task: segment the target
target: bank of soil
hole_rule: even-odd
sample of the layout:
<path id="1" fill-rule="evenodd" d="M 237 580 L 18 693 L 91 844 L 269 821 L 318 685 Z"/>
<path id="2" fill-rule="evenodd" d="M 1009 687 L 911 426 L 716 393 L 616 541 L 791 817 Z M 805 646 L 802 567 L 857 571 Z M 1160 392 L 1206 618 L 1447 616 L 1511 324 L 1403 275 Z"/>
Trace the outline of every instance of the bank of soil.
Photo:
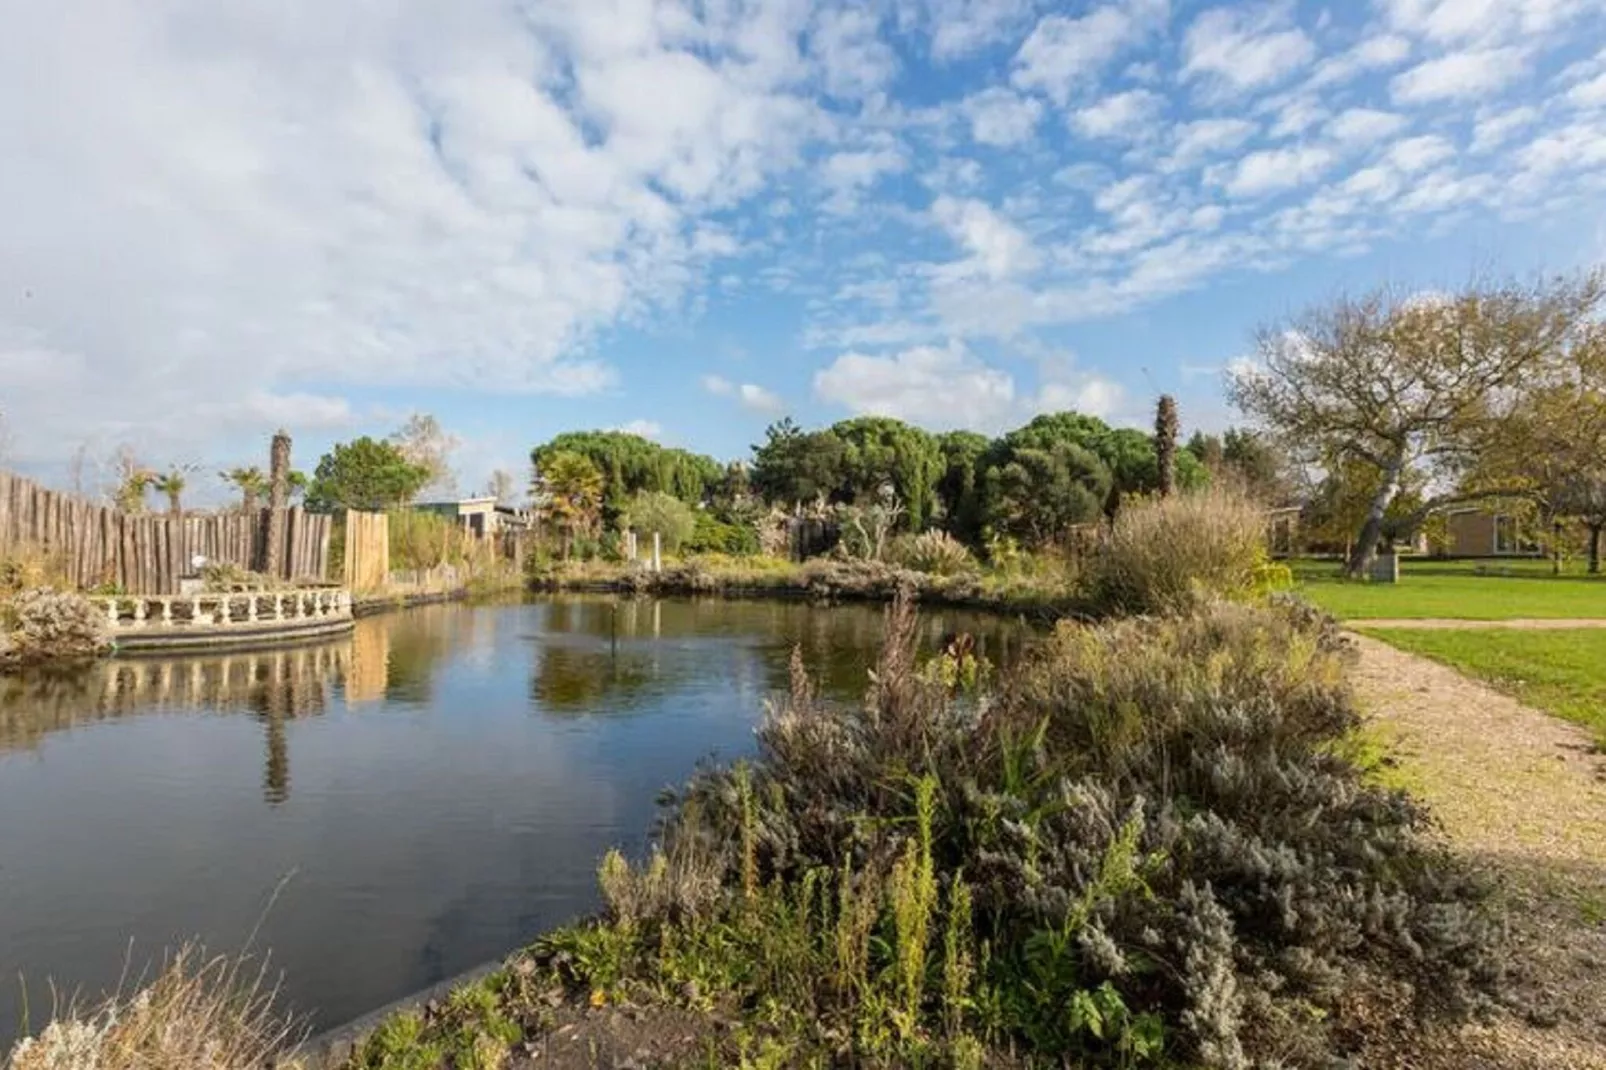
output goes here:
<path id="1" fill-rule="evenodd" d="M 1375 639 L 1356 637 L 1360 655 L 1355 682 L 1377 732 L 1388 741 L 1398 766 L 1389 774 L 1429 803 L 1453 849 L 1489 873 L 1508 912 L 1512 952 L 1505 1004 L 1488 1018 L 1450 1034 L 1425 1037 L 1408 1030 L 1371 1038 L 1363 1065 L 1416 1070 L 1606 1070 L 1606 863 L 1606 761 L 1587 732 L 1520 703 L 1437 663 L 1401 652 Z"/>

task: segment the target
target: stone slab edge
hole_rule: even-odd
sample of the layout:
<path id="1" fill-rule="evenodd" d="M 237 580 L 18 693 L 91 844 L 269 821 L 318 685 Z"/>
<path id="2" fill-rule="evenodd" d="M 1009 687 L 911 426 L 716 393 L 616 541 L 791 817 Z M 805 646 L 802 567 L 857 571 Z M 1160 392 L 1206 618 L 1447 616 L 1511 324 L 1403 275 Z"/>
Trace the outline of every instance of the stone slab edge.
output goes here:
<path id="1" fill-rule="evenodd" d="M 333 1070 L 345 1063 L 383 1022 L 394 1015 L 421 1009 L 432 1001 L 443 999 L 458 987 L 481 980 L 505 965 L 505 960 L 499 959 L 478 966 L 383 1006 L 342 1025 L 313 1036 L 275 1063 L 280 1070 Z"/>

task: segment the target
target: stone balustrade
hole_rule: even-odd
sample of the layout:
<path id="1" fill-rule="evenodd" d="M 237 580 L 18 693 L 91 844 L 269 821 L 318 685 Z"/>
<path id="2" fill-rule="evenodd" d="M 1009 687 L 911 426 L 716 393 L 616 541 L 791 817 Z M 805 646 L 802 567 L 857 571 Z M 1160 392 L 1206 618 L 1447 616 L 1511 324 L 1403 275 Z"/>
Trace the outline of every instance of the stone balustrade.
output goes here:
<path id="1" fill-rule="evenodd" d="M 291 588 L 287 589 L 215 592 L 190 595 L 132 596 L 103 596 L 95 598 L 114 637 L 135 632 L 199 632 L 246 628 L 268 631 L 280 627 L 291 630 L 321 622 L 331 623 L 352 619 L 352 596 L 344 588 Z"/>

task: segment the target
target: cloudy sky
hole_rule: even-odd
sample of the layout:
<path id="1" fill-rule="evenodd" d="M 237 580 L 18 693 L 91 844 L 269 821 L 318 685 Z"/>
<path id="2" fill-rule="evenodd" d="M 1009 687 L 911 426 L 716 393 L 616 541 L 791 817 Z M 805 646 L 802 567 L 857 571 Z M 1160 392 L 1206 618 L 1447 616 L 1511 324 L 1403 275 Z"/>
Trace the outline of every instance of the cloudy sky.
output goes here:
<path id="1" fill-rule="evenodd" d="M 8 463 L 50 477 L 80 447 L 99 457 L 127 441 L 151 464 L 256 461 L 273 427 L 289 427 L 306 467 L 331 440 L 390 430 L 412 410 L 430 411 L 465 441 L 457 462 L 468 485 L 565 428 L 626 427 L 722 456 L 738 456 L 781 413 L 809 424 L 872 411 L 939 428 L 1003 429 L 1043 409 L 1075 408 L 1121 421 L 1141 420 L 1156 391 L 1175 391 L 1194 425 L 1225 422 L 1219 375 L 1259 323 L 1348 288 L 1452 286 L 1479 272 L 1528 274 L 1606 261 L 1606 0 L 1346 0 L 1225 4 L 1193 0 L 523 0 L 7 0 L 0 50 L 0 386 Z"/>

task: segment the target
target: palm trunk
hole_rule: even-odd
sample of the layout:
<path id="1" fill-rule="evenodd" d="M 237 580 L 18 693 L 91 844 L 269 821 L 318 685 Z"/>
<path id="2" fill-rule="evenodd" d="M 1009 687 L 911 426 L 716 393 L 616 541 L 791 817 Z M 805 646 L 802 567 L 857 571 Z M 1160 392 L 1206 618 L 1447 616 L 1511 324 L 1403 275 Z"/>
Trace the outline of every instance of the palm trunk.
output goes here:
<path id="1" fill-rule="evenodd" d="M 1384 477 L 1370 504 L 1367 516 L 1347 561 L 1346 574 L 1351 579 L 1364 577 L 1376 557 L 1386 512 L 1398 491 L 1404 464 L 1403 456 L 1396 455 L 1383 472 Z"/>

